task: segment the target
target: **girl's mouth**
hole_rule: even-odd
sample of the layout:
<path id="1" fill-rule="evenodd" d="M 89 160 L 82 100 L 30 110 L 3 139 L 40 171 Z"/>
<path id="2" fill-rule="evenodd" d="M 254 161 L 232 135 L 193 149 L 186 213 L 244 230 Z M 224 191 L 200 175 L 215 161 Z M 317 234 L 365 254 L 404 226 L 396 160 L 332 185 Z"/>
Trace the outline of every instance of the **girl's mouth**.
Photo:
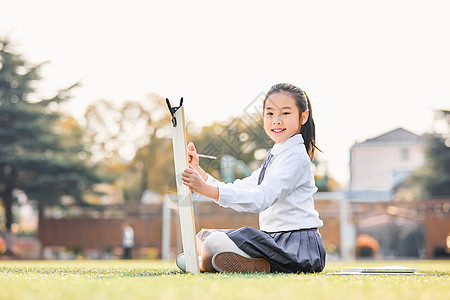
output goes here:
<path id="1" fill-rule="evenodd" d="M 286 130 L 285 128 L 275 128 L 277 129 L 272 129 L 272 132 L 278 133 L 282 132 Z"/>

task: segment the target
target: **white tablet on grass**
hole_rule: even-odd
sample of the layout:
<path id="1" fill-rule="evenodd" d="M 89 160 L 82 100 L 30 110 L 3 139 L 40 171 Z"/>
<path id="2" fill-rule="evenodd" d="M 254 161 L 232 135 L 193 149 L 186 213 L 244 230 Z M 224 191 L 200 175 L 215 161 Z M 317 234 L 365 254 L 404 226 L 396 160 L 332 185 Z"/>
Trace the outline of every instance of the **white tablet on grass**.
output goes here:
<path id="1" fill-rule="evenodd" d="M 380 267 L 350 267 L 342 269 L 340 273 L 326 273 L 329 275 L 423 275 L 423 273 L 417 273 L 418 269 L 409 267 L 399 266 L 384 266 Z"/>

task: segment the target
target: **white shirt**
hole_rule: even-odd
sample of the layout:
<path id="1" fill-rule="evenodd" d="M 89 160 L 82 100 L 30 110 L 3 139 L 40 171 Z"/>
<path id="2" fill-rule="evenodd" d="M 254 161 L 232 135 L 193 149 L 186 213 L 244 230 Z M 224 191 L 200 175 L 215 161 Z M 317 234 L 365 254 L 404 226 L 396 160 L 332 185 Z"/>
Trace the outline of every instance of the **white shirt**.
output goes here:
<path id="1" fill-rule="evenodd" d="M 126 248 L 132 248 L 134 245 L 134 231 L 132 227 L 131 226 L 127 226 L 123 229 L 123 233 L 122 246 Z"/>
<path id="2" fill-rule="evenodd" d="M 314 202 L 312 196 L 317 190 L 315 184 L 311 162 L 306 150 L 301 134 L 297 134 L 285 141 L 274 145 L 271 151 L 273 156 L 264 176 L 262 183 L 258 185 L 258 179 L 261 168 L 254 171 L 248 178 L 238 179 L 231 183 L 226 184 L 215 179 L 209 173 L 206 183 L 219 187 L 219 195 L 218 204 L 223 207 L 228 207 L 241 212 L 252 212 L 259 213 L 259 222 L 261 231 L 273 232 L 322 227 L 323 223 L 314 207 Z"/>

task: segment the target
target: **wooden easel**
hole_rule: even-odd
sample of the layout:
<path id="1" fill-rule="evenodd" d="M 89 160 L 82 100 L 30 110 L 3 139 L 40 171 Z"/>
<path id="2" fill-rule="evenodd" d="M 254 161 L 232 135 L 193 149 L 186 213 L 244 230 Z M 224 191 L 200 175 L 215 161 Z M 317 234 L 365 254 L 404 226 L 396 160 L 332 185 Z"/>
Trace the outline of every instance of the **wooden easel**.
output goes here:
<path id="1" fill-rule="evenodd" d="M 194 274 L 199 272 L 198 251 L 197 252 L 196 238 L 195 223 L 192 196 L 189 188 L 182 183 L 181 176 L 182 172 L 188 167 L 188 158 L 186 134 L 183 102 L 183 98 L 181 98 L 179 107 L 172 107 L 168 99 L 165 99 L 172 117 L 171 121 L 172 123 L 173 148 L 174 156 L 177 191 L 181 231 L 183 248 L 186 268 L 187 272 Z"/>

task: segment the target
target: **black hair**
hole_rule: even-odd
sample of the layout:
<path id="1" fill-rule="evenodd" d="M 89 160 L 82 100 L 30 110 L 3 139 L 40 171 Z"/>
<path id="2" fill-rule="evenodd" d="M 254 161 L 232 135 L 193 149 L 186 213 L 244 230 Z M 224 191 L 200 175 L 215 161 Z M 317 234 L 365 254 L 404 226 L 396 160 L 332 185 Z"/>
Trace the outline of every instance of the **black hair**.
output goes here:
<path id="1" fill-rule="evenodd" d="M 300 133 L 303 138 L 307 152 L 312 162 L 314 155 L 314 150 L 317 149 L 321 151 L 315 144 L 315 126 L 313 118 L 311 104 L 306 92 L 294 85 L 286 83 L 279 83 L 271 87 L 267 93 L 264 100 L 264 107 L 269 96 L 276 93 L 284 93 L 294 98 L 297 106 L 299 110 L 299 119 L 301 124 L 302 113 L 308 110 L 308 118 L 305 124 L 301 125 L 300 129 Z"/>

